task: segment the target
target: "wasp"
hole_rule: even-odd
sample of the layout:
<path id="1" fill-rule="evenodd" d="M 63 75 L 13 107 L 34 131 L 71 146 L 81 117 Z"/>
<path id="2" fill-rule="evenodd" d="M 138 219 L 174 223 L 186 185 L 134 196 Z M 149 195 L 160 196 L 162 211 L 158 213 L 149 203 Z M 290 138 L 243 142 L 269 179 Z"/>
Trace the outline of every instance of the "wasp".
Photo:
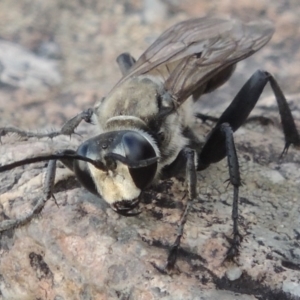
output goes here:
<path id="1" fill-rule="evenodd" d="M 121 54 L 117 59 L 123 76 L 107 96 L 97 103 L 93 109 L 88 109 L 67 122 L 60 131 L 43 134 L 34 134 L 11 127 L 0 128 L 0 135 L 14 132 L 24 137 L 54 137 L 60 135 L 71 135 L 82 120 L 89 122 L 96 120 L 100 134 L 83 142 L 76 151 L 65 149 L 58 152 L 26 159 L 1 166 L 0 173 L 22 165 L 41 161 L 49 160 L 45 189 L 45 197 L 36 204 L 31 213 L 18 220 L 5 220 L 0 225 L 1 231 L 24 224 L 40 212 L 46 202 L 52 195 L 55 173 L 56 161 L 59 160 L 72 170 L 83 187 L 106 201 L 113 210 L 124 216 L 133 216 L 139 213 L 138 206 L 144 190 L 161 179 L 165 179 L 185 173 L 189 200 L 182 219 L 179 232 L 168 258 L 167 267 L 172 269 L 176 260 L 176 256 L 189 208 L 197 196 L 196 185 L 198 172 L 227 157 L 230 182 L 234 188 L 232 213 L 233 227 L 232 244 L 227 254 L 230 259 L 236 255 L 242 238 L 238 229 L 238 202 L 241 183 L 238 160 L 234 143 L 233 134 L 245 121 L 256 104 L 265 86 L 269 81 L 278 104 L 285 140 L 284 154 L 291 144 L 300 146 L 300 138 L 287 102 L 279 86 L 273 76 L 269 72 L 258 70 L 252 75 L 217 121 L 203 144 L 192 129 L 191 124 L 195 116 L 193 109 L 194 102 L 201 100 L 201 95 L 210 93 L 225 83 L 233 73 L 238 62 L 252 55 L 268 43 L 274 32 L 274 27 L 268 20 L 262 20 L 245 23 L 234 19 L 202 17 L 181 22 L 166 30 L 141 56 L 137 61 L 128 53 Z"/>

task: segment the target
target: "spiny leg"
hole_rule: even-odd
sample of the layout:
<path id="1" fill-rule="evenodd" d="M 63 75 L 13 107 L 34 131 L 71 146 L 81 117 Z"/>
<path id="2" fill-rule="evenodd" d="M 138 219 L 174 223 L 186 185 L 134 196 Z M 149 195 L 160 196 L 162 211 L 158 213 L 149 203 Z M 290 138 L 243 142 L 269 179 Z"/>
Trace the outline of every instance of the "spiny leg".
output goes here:
<path id="1" fill-rule="evenodd" d="M 218 122 L 220 124 L 225 122 L 229 123 L 235 132 L 244 122 L 256 104 L 266 84 L 270 82 L 271 87 L 275 96 L 277 102 L 285 139 L 285 144 L 284 149 L 281 155 L 287 152 L 288 148 L 292 144 L 297 147 L 300 146 L 300 137 L 298 132 L 290 109 L 286 99 L 277 82 L 271 74 L 267 72 L 258 70 L 251 77 L 242 88 L 230 105 L 222 115 Z"/>
<path id="2" fill-rule="evenodd" d="M 287 152 L 290 145 L 292 144 L 298 148 L 300 145 L 300 136 L 298 132 L 290 109 L 286 99 L 275 78 L 269 73 L 258 69 L 245 84 L 219 119 L 211 116 L 199 113 L 195 116 L 204 121 L 208 120 L 216 122 L 215 128 L 216 127 L 223 123 L 228 122 L 234 132 L 242 125 L 246 122 L 255 121 L 259 121 L 263 124 L 270 124 L 270 119 L 263 117 L 255 117 L 247 119 L 250 113 L 256 104 L 266 84 L 269 82 L 274 93 L 277 102 L 285 139 L 285 145 L 281 156 Z M 225 157 L 225 148 L 219 149 L 220 157 Z M 217 158 L 216 162 L 222 159 Z"/>
<path id="3" fill-rule="evenodd" d="M 220 127 L 221 131 L 225 137 L 225 141 L 226 149 L 227 159 L 229 174 L 229 181 L 232 185 L 234 189 L 233 201 L 232 210 L 233 232 L 233 238 L 234 239 L 230 240 L 231 245 L 227 253 L 226 257 L 231 260 L 238 255 L 238 249 L 242 240 L 242 237 L 238 229 L 238 208 L 239 192 L 239 188 L 241 185 L 241 181 L 239 168 L 239 164 L 234 142 L 233 135 L 233 131 L 228 123 L 223 123 Z"/>
<path id="4" fill-rule="evenodd" d="M 22 130 L 18 128 L 8 126 L 6 127 L 0 128 L 0 143 L 1 141 L 1 137 L 6 135 L 10 133 L 14 133 L 24 138 L 51 138 L 51 139 L 60 135 L 65 135 L 69 136 L 75 133 L 74 131 L 78 126 L 82 120 L 88 123 L 92 123 L 93 109 L 90 108 L 80 113 L 65 123 L 60 130 L 47 133 L 40 133 Z M 133 65 L 137 61 L 128 53 L 123 53 L 117 57 L 117 62 L 121 71 L 122 75 L 125 75 L 127 72 Z"/>
<path id="5" fill-rule="evenodd" d="M 135 64 L 136 60 L 128 53 L 123 53 L 119 55 L 116 60 L 123 76 L 128 72 L 131 67 Z"/>
<path id="6" fill-rule="evenodd" d="M 292 144 L 297 147 L 299 147 L 300 145 L 300 136 L 295 124 L 291 111 L 284 95 L 282 91 L 274 77 L 269 73 L 267 73 L 269 76 L 269 81 L 271 85 L 271 87 L 276 97 L 277 102 L 278 104 L 279 112 L 281 117 L 281 121 L 285 137 L 285 146 L 282 153 L 281 152 L 281 157 L 285 154 L 286 154 L 290 145 Z"/>
<path id="7" fill-rule="evenodd" d="M 45 181 L 44 186 L 44 197 L 40 199 L 33 209 L 31 213 L 16 220 L 5 220 L 0 223 L 0 232 L 15 228 L 26 224 L 41 212 L 47 201 L 52 197 L 55 199 L 53 193 L 53 189 L 55 180 L 56 164 L 56 160 L 50 160 L 47 169 Z M 0 128 L 0 143 L 1 141 L 1 136 L 4 136 L 10 133 L 15 133 L 22 137 L 29 138 L 33 137 L 38 138 L 45 138 L 43 137 L 53 138 L 60 135 L 69 135 L 73 134 L 75 130 L 82 120 L 84 120 L 88 123 L 92 122 L 93 109 L 89 109 L 82 112 L 66 122 L 59 131 L 55 131 L 48 133 L 38 133 L 20 130 L 20 129 L 12 127 L 8 127 Z M 123 75 L 126 73 L 135 62 L 135 60 L 131 55 L 127 53 L 122 53 L 117 59 L 120 68 Z M 66 166 L 73 171 L 73 161 L 69 159 L 61 159 L 62 163 Z M 66 150 L 65 153 L 71 154 L 75 154 L 75 152 L 71 150 Z"/>
<path id="8" fill-rule="evenodd" d="M 285 145 L 282 154 L 286 153 L 290 145 L 300 146 L 300 137 L 286 99 L 283 94 L 273 76 L 266 72 L 257 70 L 244 85 L 231 103 L 220 117 L 214 128 L 209 135 L 199 155 L 198 170 L 205 169 L 209 164 L 217 162 L 223 159 L 226 156 L 225 139 L 218 129 L 222 123 L 229 123 L 234 133 L 240 126 L 243 125 L 256 104 L 266 84 L 270 82 L 277 101 L 282 125 L 285 138 Z"/>
<path id="9" fill-rule="evenodd" d="M 6 135 L 10 133 L 14 133 L 24 138 L 51 138 L 51 139 L 60 135 L 64 135 L 71 136 L 80 123 L 83 120 L 88 123 L 92 123 L 92 121 L 93 109 L 89 109 L 84 111 L 80 113 L 65 123 L 60 130 L 46 133 L 40 133 L 28 131 L 26 131 L 13 127 L 6 127 L 0 128 L 0 143 L 1 141 L 1 137 Z"/>
<path id="10" fill-rule="evenodd" d="M 186 156 L 186 181 L 188 188 L 188 198 L 186 207 L 178 226 L 177 236 L 168 256 L 166 267 L 167 270 L 173 269 L 176 263 L 178 250 L 180 246 L 181 239 L 183 235 L 184 226 L 187 220 L 187 217 L 191 206 L 196 197 L 196 192 L 197 178 L 195 162 L 195 151 L 191 149 L 185 148 L 184 152 Z"/>
<path id="11" fill-rule="evenodd" d="M 91 163 L 95 167 L 103 171 L 108 171 L 105 165 L 100 159 L 92 159 L 83 155 L 84 150 L 80 152 L 68 149 L 64 149 L 54 153 L 43 154 L 29 158 L 27 158 L 4 165 L 0 165 L 0 173 L 5 172 L 24 165 L 45 161 L 49 161 L 44 182 L 44 198 L 40 199 L 34 207 L 32 212 L 26 216 L 16 220 L 7 220 L 1 223 L 0 224 L 0 232 L 8 229 L 17 227 L 27 223 L 42 210 L 48 199 L 52 198 L 56 201 L 53 194 L 53 190 L 54 186 L 56 169 L 56 161 L 58 160 L 75 173 L 79 181 L 86 189 L 95 194 L 97 194 L 93 181 L 86 168 L 86 164 L 80 166 L 75 164 L 79 161 Z M 147 160 L 142 162 L 145 164 L 152 163 Z"/>
<path id="12" fill-rule="evenodd" d="M 210 164 L 210 163 L 218 161 L 222 159 L 226 156 L 228 165 L 229 177 L 229 181 L 232 185 L 234 189 L 233 198 L 232 210 L 233 232 L 232 230 L 233 237 L 232 239 L 228 239 L 230 243 L 230 246 L 227 252 L 226 258 L 233 260 L 238 254 L 238 249 L 242 240 L 242 236 L 239 232 L 238 225 L 238 210 L 239 192 L 239 188 L 241 185 L 241 181 L 239 168 L 239 164 L 234 142 L 232 129 L 229 123 L 226 122 L 219 125 L 212 130 L 202 150 L 199 154 L 198 159 L 198 170 L 202 170 L 207 168 Z M 224 148 L 224 153 L 222 152 Z M 222 154 L 222 157 L 219 155 Z"/>
<path id="13" fill-rule="evenodd" d="M 207 143 L 210 147 L 215 141 L 220 142 L 225 146 L 225 156 L 227 156 L 229 173 L 229 182 L 233 185 L 234 189 L 232 213 L 233 227 L 233 237 L 230 241 L 230 247 L 227 253 L 227 259 L 233 259 L 238 253 L 238 249 L 242 239 L 238 229 L 238 211 L 239 187 L 241 184 L 238 159 L 234 143 L 233 133 L 228 122 L 220 125 L 215 129 L 213 130 Z M 184 228 L 190 208 L 196 196 L 196 188 L 197 180 L 195 158 L 196 151 L 185 147 L 179 154 L 177 158 L 172 164 L 162 171 L 163 178 L 166 178 L 174 176 L 180 172 L 185 165 L 186 178 L 188 189 L 188 199 L 186 207 L 178 226 L 177 236 L 174 243 L 171 248 L 165 268 L 161 268 L 155 265 L 156 268 L 163 273 L 167 273 L 167 271 L 173 269 L 175 265 L 180 244 Z M 203 163 L 204 159 L 199 152 L 198 155 L 198 170 L 202 170 L 208 167 L 210 163 L 207 161 Z M 217 149 L 210 149 L 211 152 Z"/>
<path id="14" fill-rule="evenodd" d="M 186 207 L 179 222 L 178 226 L 177 235 L 175 241 L 172 246 L 169 253 L 166 265 L 164 267 L 160 267 L 155 264 L 152 265 L 161 272 L 165 274 L 169 271 L 173 269 L 176 263 L 178 252 L 183 234 L 184 226 L 187 220 L 187 217 L 192 203 L 196 197 L 196 190 L 197 178 L 195 160 L 196 151 L 189 148 L 184 148 L 180 153 L 177 158 L 175 162 L 162 171 L 163 172 L 162 176 L 165 178 L 168 178 L 176 173 L 183 168 L 185 168 L 186 176 L 186 181 L 188 189 L 188 199 Z"/>
<path id="15" fill-rule="evenodd" d="M 265 126 L 275 123 L 270 118 L 263 116 L 250 116 L 252 117 L 248 117 L 245 121 L 244 124 L 254 122 L 258 122 L 262 125 Z M 216 123 L 218 122 L 219 118 L 207 114 L 197 113 L 196 112 L 195 117 L 199 119 L 204 123 L 207 121 L 210 121 Z"/>
<path id="16" fill-rule="evenodd" d="M 199 119 L 204 123 L 207 121 L 218 122 L 219 118 L 209 115 L 200 113 L 196 113 L 195 116 L 195 117 Z"/>
<path id="17" fill-rule="evenodd" d="M 55 180 L 56 166 L 56 160 L 53 160 L 49 161 L 46 173 L 44 185 L 44 196 L 39 200 L 30 213 L 18 219 L 14 220 L 6 220 L 1 222 L 0 225 L 0 232 L 7 231 L 5 230 L 13 229 L 26 224 L 29 222 L 41 212 L 45 205 L 48 200 L 52 197 L 55 199 L 53 195 L 53 189 Z"/>
<path id="18" fill-rule="evenodd" d="M 229 168 L 230 181 L 234 187 L 233 207 L 232 211 L 233 227 L 233 238 L 231 242 L 231 246 L 227 253 L 227 257 L 233 259 L 238 252 L 238 246 L 241 240 L 241 237 L 238 230 L 238 193 L 241 183 L 238 168 L 238 162 L 232 136 L 232 132 L 236 131 L 246 120 L 257 102 L 267 82 L 270 82 L 272 88 L 277 101 L 282 123 L 285 140 L 285 146 L 282 154 L 286 153 L 288 148 L 292 143 L 296 146 L 300 146 L 300 138 L 293 118 L 289 107 L 285 98 L 276 81 L 269 73 L 262 71 L 256 71 L 245 84 L 228 107 L 221 116 L 215 126 L 210 133 L 202 149 L 198 155 L 198 170 L 206 169 L 211 163 L 215 163 L 227 156 Z"/>

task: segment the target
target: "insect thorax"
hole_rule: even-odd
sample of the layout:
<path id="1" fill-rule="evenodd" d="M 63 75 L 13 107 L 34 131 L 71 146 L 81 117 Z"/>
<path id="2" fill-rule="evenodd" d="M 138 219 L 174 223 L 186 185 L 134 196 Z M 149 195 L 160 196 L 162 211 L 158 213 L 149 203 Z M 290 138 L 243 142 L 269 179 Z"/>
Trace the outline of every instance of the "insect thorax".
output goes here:
<path id="1" fill-rule="evenodd" d="M 129 116 L 136 117 L 142 120 L 147 124 L 149 120 L 155 117 L 158 112 L 158 108 L 156 98 L 158 93 L 162 90 L 162 86 L 146 77 L 135 77 L 126 81 L 112 90 L 106 98 L 98 104 L 95 110 L 98 117 L 99 125 L 105 130 L 107 121 L 111 118 L 122 116 Z"/>
<path id="2" fill-rule="evenodd" d="M 183 124 L 185 116 L 184 105 L 178 111 L 174 111 L 160 122 L 157 122 L 157 117 L 159 113 L 159 108 L 158 97 L 162 96 L 166 92 L 163 87 L 163 83 L 152 77 L 148 76 L 138 76 L 130 79 L 113 89 L 107 97 L 96 106 L 95 110 L 100 127 L 103 132 L 126 129 L 130 129 L 147 132 L 152 136 L 160 151 L 161 156 L 159 169 L 175 160 L 179 152 L 187 143 L 187 139 L 183 137 L 182 132 Z"/>

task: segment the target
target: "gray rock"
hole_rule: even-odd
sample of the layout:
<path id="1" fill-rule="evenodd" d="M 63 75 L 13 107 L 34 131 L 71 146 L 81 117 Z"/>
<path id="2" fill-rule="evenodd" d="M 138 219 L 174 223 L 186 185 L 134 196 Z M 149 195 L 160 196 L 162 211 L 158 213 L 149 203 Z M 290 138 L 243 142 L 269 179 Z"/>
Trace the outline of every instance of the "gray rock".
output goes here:
<path id="1" fill-rule="evenodd" d="M 228 279 L 232 281 L 236 280 L 240 278 L 242 274 L 242 269 L 238 267 L 234 267 L 232 268 L 231 268 L 226 271 L 226 275 Z"/>
<path id="2" fill-rule="evenodd" d="M 0 74 L 0 83 L 14 87 L 18 87 L 36 91 L 47 90 L 51 87 L 56 86 L 61 83 L 61 76 L 59 72 L 55 61 L 40 57 L 30 52 L 18 45 L 4 40 L 0 40 L 0 63 L 1 67 Z"/>
<path id="3" fill-rule="evenodd" d="M 282 290 L 288 293 L 289 293 L 294 296 L 300 297 L 300 284 L 296 282 L 286 281 L 283 282 Z"/>

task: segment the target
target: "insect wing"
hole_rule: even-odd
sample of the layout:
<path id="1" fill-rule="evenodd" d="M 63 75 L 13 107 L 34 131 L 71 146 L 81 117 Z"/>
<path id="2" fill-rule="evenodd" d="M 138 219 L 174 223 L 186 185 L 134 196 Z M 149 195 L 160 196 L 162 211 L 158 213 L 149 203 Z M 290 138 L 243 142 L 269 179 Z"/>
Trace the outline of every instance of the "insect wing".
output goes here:
<path id="1" fill-rule="evenodd" d="M 121 79 L 120 83 L 124 81 L 130 77 L 145 74 L 153 75 L 163 82 L 166 90 L 173 96 L 178 105 L 179 105 L 192 94 L 195 89 L 205 83 L 220 71 L 251 55 L 262 47 L 269 41 L 273 34 L 274 30 L 273 25 L 267 21 L 258 21 L 245 24 L 237 20 L 210 18 L 204 18 L 192 19 L 177 24 L 165 31 L 142 55 L 125 76 Z"/>

